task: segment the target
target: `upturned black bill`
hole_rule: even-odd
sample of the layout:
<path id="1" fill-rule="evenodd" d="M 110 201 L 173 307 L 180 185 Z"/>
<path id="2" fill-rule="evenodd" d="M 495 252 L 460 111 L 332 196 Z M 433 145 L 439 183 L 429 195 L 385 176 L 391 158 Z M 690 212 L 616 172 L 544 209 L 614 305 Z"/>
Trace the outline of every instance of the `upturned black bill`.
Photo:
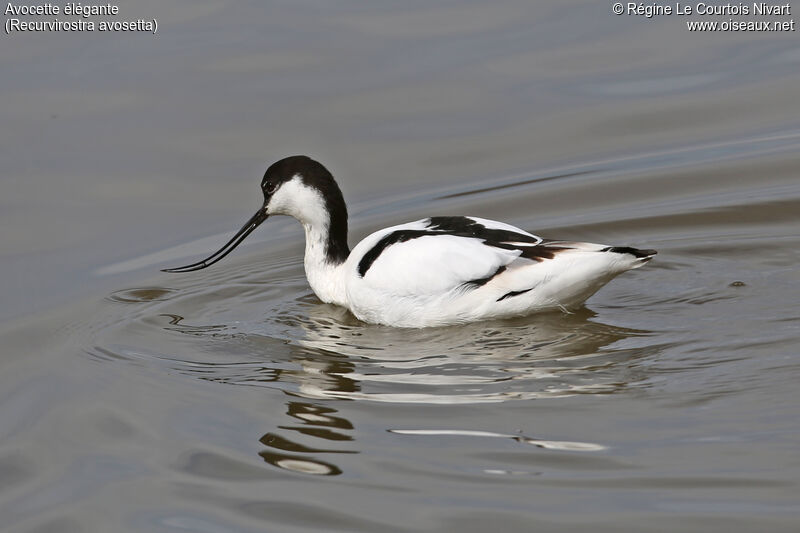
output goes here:
<path id="1" fill-rule="evenodd" d="M 235 248 L 257 227 L 268 218 L 264 208 L 261 208 L 254 216 L 250 218 L 240 230 L 219 250 L 204 260 L 188 265 L 180 267 L 165 269 L 161 270 L 164 272 L 177 273 L 189 272 L 202 269 L 214 264 L 225 257 Z"/>

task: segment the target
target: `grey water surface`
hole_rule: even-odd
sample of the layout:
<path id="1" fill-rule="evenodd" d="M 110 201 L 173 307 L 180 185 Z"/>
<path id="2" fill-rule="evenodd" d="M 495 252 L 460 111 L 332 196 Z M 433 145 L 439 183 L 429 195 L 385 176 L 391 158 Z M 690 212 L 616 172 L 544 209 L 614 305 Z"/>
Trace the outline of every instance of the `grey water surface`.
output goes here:
<path id="1" fill-rule="evenodd" d="M 597 531 L 800 531 L 800 114 L 800 43 L 795 32 L 688 32 L 685 16 L 615 16 L 608 2 L 240 2 L 121 2 L 117 20 L 158 19 L 158 33 L 18 33 L 0 36 L 0 529 L 4 532 Z M 163 274 L 158 269 L 193 262 L 218 248 L 260 205 L 258 182 L 268 163 L 296 152 L 309 154 L 333 170 L 350 205 L 351 245 L 378 228 L 431 215 L 465 214 L 500 219 L 548 237 L 654 248 L 660 253 L 648 266 L 617 278 L 572 315 L 557 313 L 455 327 L 409 330 L 367 325 L 316 298 L 304 280 L 301 227 L 291 219 L 271 219 L 234 253 L 210 269 L 186 274 Z"/>

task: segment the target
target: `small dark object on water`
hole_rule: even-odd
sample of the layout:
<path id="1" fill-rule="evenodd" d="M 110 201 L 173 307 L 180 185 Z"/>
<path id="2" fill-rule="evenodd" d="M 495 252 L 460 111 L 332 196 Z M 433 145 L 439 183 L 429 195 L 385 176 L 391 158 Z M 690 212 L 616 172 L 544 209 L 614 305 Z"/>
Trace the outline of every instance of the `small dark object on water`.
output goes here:
<path id="1" fill-rule="evenodd" d="M 729 284 L 730 287 L 742 287 L 747 285 L 742 281 L 735 281 Z"/>

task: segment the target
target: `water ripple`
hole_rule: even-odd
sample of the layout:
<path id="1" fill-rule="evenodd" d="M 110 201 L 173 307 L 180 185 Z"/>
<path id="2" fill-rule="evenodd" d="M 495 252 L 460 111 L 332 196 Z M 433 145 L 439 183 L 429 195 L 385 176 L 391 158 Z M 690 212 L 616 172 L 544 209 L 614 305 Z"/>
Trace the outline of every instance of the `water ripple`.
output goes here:
<path id="1" fill-rule="evenodd" d="M 139 365 L 158 365 L 185 376 L 232 385 L 275 387 L 289 394 L 312 399 L 341 399 L 397 403 L 461 404 L 564 397 L 580 394 L 610 394 L 634 385 L 638 378 L 630 363 L 644 353 L 634 340 L 647 337 L 650 332 L 600 323 L 587 308 L 568 316 L 560 313 L 455 327 L 405 330 L 361 323 L 340 307 L 320 303 L 308 293 L 301 270 L 297 266 L 270 274 L 270 282 L 264 283 L 251 271 L 228 270 L 227 279 L 211 283 L 201 278 L 183 289 L 148 288 L 117 291 L 108 300 L 129 304 L 123 308 L 107 309 L 105 319 L 95 325 L 88 353 L 97 359 L 126 361 Z"/>

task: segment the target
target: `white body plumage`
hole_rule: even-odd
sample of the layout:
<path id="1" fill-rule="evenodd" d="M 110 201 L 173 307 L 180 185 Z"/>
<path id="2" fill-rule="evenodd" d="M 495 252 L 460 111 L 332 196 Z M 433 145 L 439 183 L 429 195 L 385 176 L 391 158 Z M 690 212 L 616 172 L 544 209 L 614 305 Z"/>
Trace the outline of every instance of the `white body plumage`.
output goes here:
<path id="1" fill-rule="evenodd" d="M 588 243 L 545 241 L 513 226 L 476 217 L 463 217 L 489 229 L 499 228 L 536 238 L 539 244 L 528 245 L 560 250 L 549 259 L 536 260 L 521 257 L 522 251 L 498 248 L 485 244 L 480 238 L 456 236 L 445 233 L 427 235 L 391 245 L 382 252 L 363 276 L 359 276 L 358 267 L 364 256 L 384 238 L 399 231 L 423 231 L 430 227 L 431 218 L 379 230 L 363 239 L 353 250 L 345 263 L 332 268 L 324 262 L 310 261 L 307 254 L 305 266 L 312 288 L 321 300 L 346 307 L 360 320 L 399 327 L 420 327 L 450 325 L 494 318 L 512 317 L 550 309 L 566 310 L 578 306 L 618 274 L 643 265 L 648 257 L 642 258 L 631 254 L 606 252 L 607 246 Z M 487 280 L 478 286 L 473 280 Z"/>

